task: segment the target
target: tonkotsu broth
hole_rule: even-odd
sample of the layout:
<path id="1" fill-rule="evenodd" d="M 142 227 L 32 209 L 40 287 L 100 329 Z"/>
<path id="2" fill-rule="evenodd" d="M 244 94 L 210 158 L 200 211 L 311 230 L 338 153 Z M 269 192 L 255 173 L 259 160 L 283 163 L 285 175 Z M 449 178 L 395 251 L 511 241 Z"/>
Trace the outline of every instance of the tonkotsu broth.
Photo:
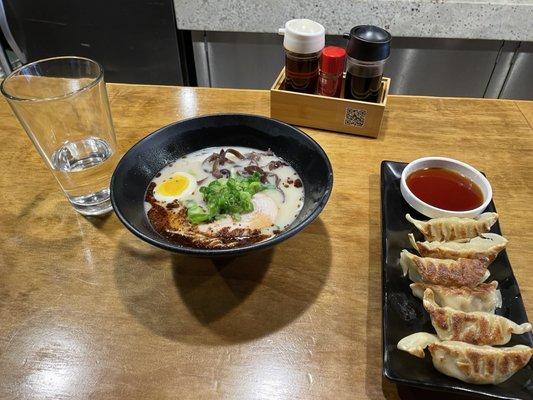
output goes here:
<path id="1" fill-rule="evenodd" d="M 304 190 L 302 182 L 296 171 L 284 160 L 271 152 L 252 148 L 223 146 L 203 149 L 186 155 L 169 164 L 159 172 L 149 185 L 146 197 L 145 209 L 152 224 L 158 232 L 178 242 L 197 247 L 212 248 L 221 248 L 234 247 L 267 239 L 289 227 L 301 211 L 304 201 Z M 218 179 L 213 174 L 213 168 L 220 177 L 220 170 L 225 174 L 222 179 L 228 176 L 241 176 L 245 177 L 250 175 L 244 168 L 249 167 L 260 170 L 265 183 L 276 187 L 261 191 L 253 196 L 254 211 L 242 215 L 239 221 L 228 216 L 208 223 L 192 224 L 186 219 L 186 204 L 192 200 L 202 207 L 207 206 L 199 189 Z M 157 192 L 160 185 L 178 175 L 183 175 L 182 184 L 185 188 L 178 197 L 161 197 Z M 214 169 L 213 162 L 206 161 L 214 154 L 221 154 L 229 149 L 235 150 L 247 158 L 243 159 L 227 151 L 224 156 L 229 161 L 222 161 L 223 165 L 216 164 Z M 264 214 L 271 217 L 275 214 L 271 224 L 255 230 L 256 220 L 265 220 L 257 217 Z M 196 182 L 189 182 L 192 178 Z"/>

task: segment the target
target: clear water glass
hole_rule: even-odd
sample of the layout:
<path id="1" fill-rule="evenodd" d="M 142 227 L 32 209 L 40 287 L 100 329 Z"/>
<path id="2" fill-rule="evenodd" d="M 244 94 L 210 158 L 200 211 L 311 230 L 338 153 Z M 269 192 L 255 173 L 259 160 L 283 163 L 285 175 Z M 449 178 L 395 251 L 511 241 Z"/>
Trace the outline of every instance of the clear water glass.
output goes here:
<path id="1" fill-rule="evenodd" d="M 116 141 L 102 68 L 96 61 L 79 57 L 57 57 L 33 62 L 14 71 L 2 82 L 0 89 L 23 127 L 75 210 L 85 215 L 99 215 L 112 210 L 109 193 L 110 178 L 118 160 Z"/>

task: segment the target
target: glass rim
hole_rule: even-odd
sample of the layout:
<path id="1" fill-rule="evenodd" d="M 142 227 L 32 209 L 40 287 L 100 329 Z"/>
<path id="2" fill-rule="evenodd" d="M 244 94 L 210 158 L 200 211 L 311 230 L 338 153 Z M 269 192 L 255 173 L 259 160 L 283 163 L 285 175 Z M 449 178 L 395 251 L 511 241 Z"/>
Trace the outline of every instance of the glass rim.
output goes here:
<path id="1" fill-rule="evenodd" d="M 7 76 L 4 79 L 0 84 L 0 91 L 6 98 L 10 100 L 24 102 L 22 101 L 33 102 L 37 102 L 58 100 L 67 98 L 92 88 L 103 79 L 104 71 L 102 65 L 98 62 L 89 58 L 78 56 L 58 56 L 38 60 L 21 66 L 13 71 Z M 5 87 L 5 84 L 12 78 L 20 73 L 25 68 L 33 66 L 40 63 L 59 60 L 67 60 L 71 59 L 87 61 L 97 66 L 99 71 L 97 76 L 85 85 L 77 89 L 62 95 L 56 96 L 35 98 L 37 97 L 19 97 L 9 93 Z"/>

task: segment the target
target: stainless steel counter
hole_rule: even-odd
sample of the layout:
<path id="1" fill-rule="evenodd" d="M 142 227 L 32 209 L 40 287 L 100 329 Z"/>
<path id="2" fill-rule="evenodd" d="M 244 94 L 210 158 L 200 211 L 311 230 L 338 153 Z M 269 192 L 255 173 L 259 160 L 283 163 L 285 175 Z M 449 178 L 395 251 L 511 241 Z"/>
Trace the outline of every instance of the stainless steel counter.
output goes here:
<path id="1" fill-rule="evenodd" d="M 391 93 L 396 94 L 424 95 L 462 97 L 477 97 L 527 99 L 533 99 L 533 44 L 513 41 L 491 40 L 443 39 L 411 38 L 394 37 L 392 43 L 391 55 L 386 66 L 385 75 L 392 79 Z M 267 89 L 271 86 L 283 65 L 282 37 L 272 33 L 196 32 L 192 34 L 197 77 L 199 86 Z M 344 46 L 344 40 L 339 36 L 327 36 L 327 43 Z"/>

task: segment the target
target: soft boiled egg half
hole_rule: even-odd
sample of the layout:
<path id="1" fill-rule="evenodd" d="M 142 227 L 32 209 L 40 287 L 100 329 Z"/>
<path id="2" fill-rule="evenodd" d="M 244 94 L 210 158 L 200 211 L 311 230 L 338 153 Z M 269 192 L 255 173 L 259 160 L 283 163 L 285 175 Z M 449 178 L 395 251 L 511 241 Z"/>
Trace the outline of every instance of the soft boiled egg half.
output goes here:
<path id="1" fill-rule="evenodd" d="M 190 174 L 183 172 L 177 172 L 157 183 L 154 192 L 154 196 L 158 201 L 170 203 L 172 201 L 181 199 L 192 194 L 196 190 L 197 186 L 196 178 Z"/>

